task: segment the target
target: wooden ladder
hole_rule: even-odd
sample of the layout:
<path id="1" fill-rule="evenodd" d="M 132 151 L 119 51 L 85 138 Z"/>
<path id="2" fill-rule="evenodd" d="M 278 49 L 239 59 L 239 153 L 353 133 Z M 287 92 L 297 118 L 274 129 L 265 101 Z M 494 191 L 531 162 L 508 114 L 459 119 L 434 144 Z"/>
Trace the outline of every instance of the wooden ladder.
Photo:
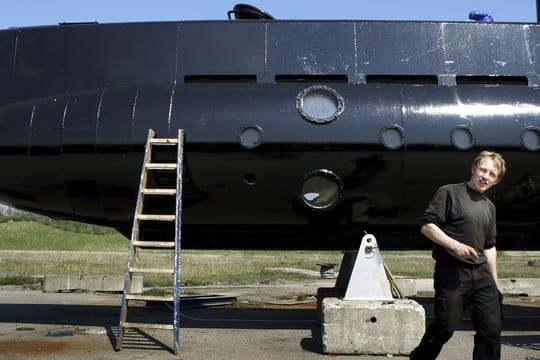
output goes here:
<path id="1" fill-rule="evenodd" d="M 121 350 L 124 342 L 125 329 L 130 328 L 162 329 L 173 330 L 174 354 L 178 354 L 180 318 L 181 232 L 182 197 L 183 157 L 184 130 L 178 129 L 178 138 L 157 138 L 153 130 L 149 129 L 139 187 L 133 223 L 131 239 L 126 270 L 116 346 L 117 351 Z M 171 324 L 144 323 L 128 321 L 128 308 L 131 300 L 174 303 L 174 316 Z M 151 296 L 132 293 L 132 281 L 134 274 L 151 274 L 174 275 L 173 296 Z M 160 268 L 148 267 L 148 264 L 140 265 L 139 256 L 146 249 L 151 250 L 158 249 L 174 252 L 174 268 Z M 158 225 L 165 223 L 174 224 L 174 238 L 167 241 L 155 240 L 156 239 L 147 240 L 142 237 L 141 225 L 154 222 Z M 174 213 L 146 213 L 145 200 L 152 196 L 155 201 L 159 196 L 164 197 L 175 197 L 174 204 Z M 165 150 L 176 150 L 176 162 L 153 162 L 153 155 L 152 150 L 154 146 L 171 147 Z M 176 188 L 157 184 L 149 184 L 149 174 L 158 171 L 165 174 L 169 179 L 175 178 Z M 169 203 L 173 200 L 169 198 Z"/>

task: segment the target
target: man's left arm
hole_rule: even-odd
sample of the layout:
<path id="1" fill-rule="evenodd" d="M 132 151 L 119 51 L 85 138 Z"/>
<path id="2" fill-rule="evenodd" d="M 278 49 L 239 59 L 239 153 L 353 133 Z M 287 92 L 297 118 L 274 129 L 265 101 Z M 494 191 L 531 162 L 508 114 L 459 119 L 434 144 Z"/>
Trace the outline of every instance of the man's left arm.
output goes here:
<path id="1" fill-rule="evenodd" d="M 496 247 L 494 246 L 492 247 L 484 250 L 489 270 L 493 277 L 495 281 L 497 288 L 499 288 L 498 274 L 497 271 L 497 254 Z"/>

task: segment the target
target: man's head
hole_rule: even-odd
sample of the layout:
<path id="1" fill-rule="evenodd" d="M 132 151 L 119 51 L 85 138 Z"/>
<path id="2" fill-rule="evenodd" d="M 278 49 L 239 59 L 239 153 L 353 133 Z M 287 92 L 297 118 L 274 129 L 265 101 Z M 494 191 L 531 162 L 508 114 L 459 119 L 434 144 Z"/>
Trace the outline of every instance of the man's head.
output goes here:
<path id="1" fill-rule="evenodd" d="M 497 153 L 489 151 L 482 151 L 475 159 L 472 164 L 471 173 L 471 178 L 468 183 L 470 187 L 480 192 L 484 192 L 499 182 L 505 174 L 506 170 L 505 162 L 501 155 Z"/>

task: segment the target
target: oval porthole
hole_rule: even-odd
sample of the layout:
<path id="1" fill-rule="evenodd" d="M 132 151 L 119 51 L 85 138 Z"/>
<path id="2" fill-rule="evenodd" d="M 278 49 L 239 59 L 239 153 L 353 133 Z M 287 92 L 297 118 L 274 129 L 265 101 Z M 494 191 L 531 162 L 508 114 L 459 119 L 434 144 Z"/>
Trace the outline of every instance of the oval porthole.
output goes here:
<path id="1" fill-rule="evenodd" d="M 342 195 L 343 187 L 341 179 L 331 171 L 322 169 L 308 173 L 304 179 L 301 188 L 301 199 L 304 204 L 310 208 L 316 210 L 327 210 L 335 206 L 339 201 Z"/>
<path id="2" fill-rule="evenodd" d="M 391 125 L 393 126 L 384 127 L 381 131 L 380 136 L 380 140 L 383 145 L 387 148 L 392 150 L 400 148 L 404 143 L 404 130 L 398 125 Z"/>
<path id="3" fill-rule="evenodd" d="M 325 124 L 333 121 L 339 117 L 343 112 L 345 107 L 343 97 L 338 94 L 337 91 L 327 86 L 321 85 L 315 85 L 305 89 L 296 96 L 296 108 L 303 118 L 313 123 L 320 124 Z"/>
<path id="4" fill-rule="evenodd" d="M 454 146 L 458 149 L 463 150 L 468 150 L 474 145 L 475 139 L 473 135 L 470 127 L 466 125 L 462 125 L 454 128 L 451 132 L 451 141 Z"/>
<path id="5" fill-rule="evenodd" d="M 532 126 L 523 129 L 520 137 L 522 146 L 526 149 L 530 151 L 536 151 L 540 149 L 540 129 Z"/>
<path id="6" fill-rule="evenodd" d="M 240 129 L 238 137 L 240 144 L 245 148 L 249 149 L 253 149 L 257 147 L 262 143 L 263 133 L 262 129 L 258 126 L 254 125 L 244 126 Z"/>

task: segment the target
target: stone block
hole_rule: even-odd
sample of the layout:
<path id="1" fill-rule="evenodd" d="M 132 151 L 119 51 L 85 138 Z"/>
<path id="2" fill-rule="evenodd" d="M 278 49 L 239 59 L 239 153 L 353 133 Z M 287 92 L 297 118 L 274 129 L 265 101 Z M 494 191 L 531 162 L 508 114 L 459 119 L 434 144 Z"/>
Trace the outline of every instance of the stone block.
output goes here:
<path id="1" fill-rule="evenodd" d="M 416 296 L 417 294 L 416 280 L 415 279 L 405 278 L 396 278 L 395 281 L 397 286 L 400 291 L 402 296 L 405 297 Z"/>
<path id="2" fill-rule="evenodd" d="M 323 352 L 330 354 L 394 355 L 407 355 L 418 345 L 425 330 L 425 315 L 424 308 L 413 300 L 397 299 L 391 302 L 386 301 L 344 300 L 336 298 L 325 298 L 322 302 L 322 344 Z"/>
<path id="3" fill-rule="evenodd" d="M 94 275 L 85 275 L 81 277 L 81 288 L 88 291 L 114 292 L 118 292 L 123 291 L 124 283 L 124 276 L 116 276 Z M 142 276 L 133 276 L 131 284 L 131 293 L 142 293 Z"/>
<path id="4" fill-rule="evenodd" d="M 540 296 L 540 279 L 534 278 L 509 278 L 505 279 L 500 279 L 499 282 L 501 289 L 505 295 L 519 295 L 536 296 Z"/>
<path id="5" fill-rule="evenodd" d="M 82 276 L 68 275 L 48 275 L 44 277 L 43 292 L 54 292 L 79 290 L 90 291 L 115 292 L 122 292 L 124 285 L 124 276 L 87 275 Z M 142 293 L 143 287 L 143 280 L 142 276 L 134 276 L 131 285 L 131 293 Z"/>
<path id="6" fill-rule="evenodd" d="M 60 275 L 48 275 L 44 277 L 43 290 L 45 292 L 73 291 L 74 290 L 81 289 L 81 284 L 79 276 Z"/>

